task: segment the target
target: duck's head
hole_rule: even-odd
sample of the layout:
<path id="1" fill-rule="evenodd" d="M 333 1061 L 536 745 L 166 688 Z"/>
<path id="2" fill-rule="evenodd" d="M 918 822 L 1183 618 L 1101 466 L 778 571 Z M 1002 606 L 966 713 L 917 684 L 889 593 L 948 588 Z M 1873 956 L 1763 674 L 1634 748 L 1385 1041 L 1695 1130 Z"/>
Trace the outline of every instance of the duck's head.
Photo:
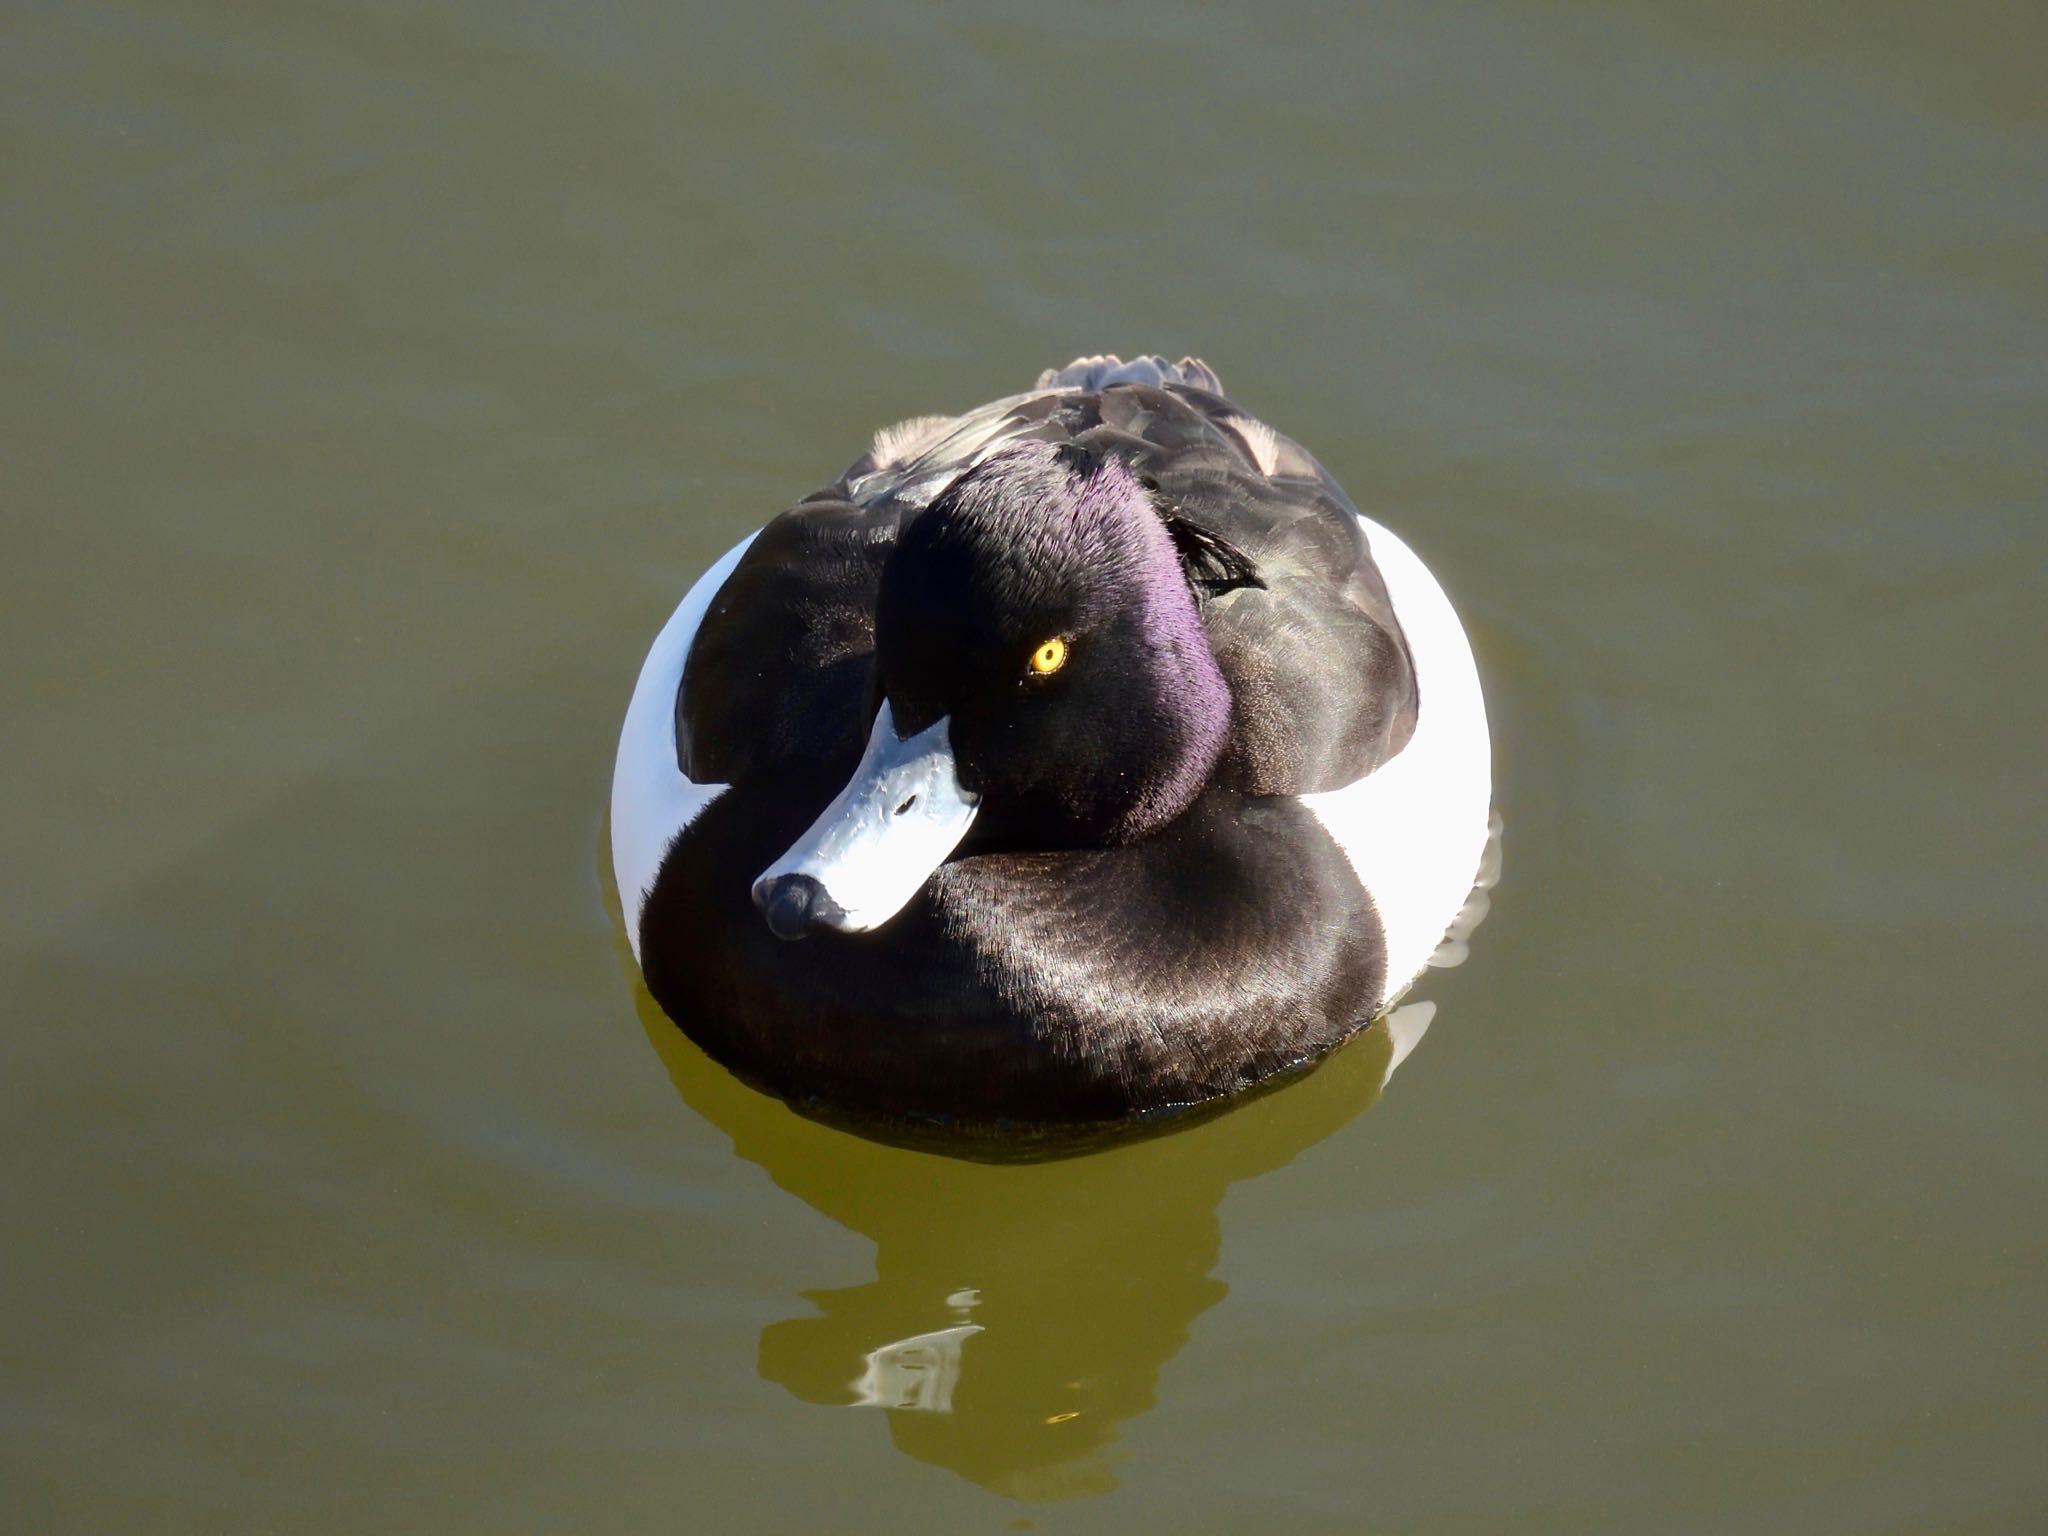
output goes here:
<path id="1" fill-rule="evenodd" d="M 875 619 L 874 722 L 856 773 L 811 828 L 754 882 L 753 895 L 776 934 L 795 938 L 819 926 L 862 932 L 891 918 L 974 829 L 977 843 L 1014 849 L 1107 846 L 1143 838 L 1186 811 L 1210 779 L 1230 729 L 1231 698 L 1198 612 L 1203 596 L 1260 583 L 1246 556 L 1212 534 L 1181 521 L 1123 461 L 1072 446 L 1029 443 L 1008 448 L 962 475 L 906 527 L 882 571 Z"/>

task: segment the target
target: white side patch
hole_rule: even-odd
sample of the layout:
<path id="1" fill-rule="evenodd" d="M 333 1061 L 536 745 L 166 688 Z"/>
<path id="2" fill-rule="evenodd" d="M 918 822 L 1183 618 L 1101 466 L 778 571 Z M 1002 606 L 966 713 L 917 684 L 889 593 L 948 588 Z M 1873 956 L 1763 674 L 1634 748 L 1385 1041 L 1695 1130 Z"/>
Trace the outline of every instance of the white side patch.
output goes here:
<path id="1" fill-rule="evenodd" d="M 648 893 L 671 842 L 728 786 L 695 784 L 679 770 L 675 737 L 675 704 L 687 656 L 706 611 L 756 535 L 751 534 L 716 562 L 692 587 L 661 630 L 643 664 L 624 722 L 614 772 L 610 812 L 612 860 L 627 933 L 637 962 L 640 948 L 639 921 Z"/>
<path id="2" fill-rule="evenodd" d="M 1426 966 L 1471 893 L 1488 839 L 1491 786 L 1489 737 L 1476 665 L 1461 624 L 1437 581 L 1399 537 L 1361 515 L 1360 521 L 1414 658 L 1419 701 L 1416 730 L 1400 753 L 1365 778 L 1337 790 L 1299 797 L 1341 847 L 1377 908 L 1387 935 L 1387 999 L 1398 996 Z"/>

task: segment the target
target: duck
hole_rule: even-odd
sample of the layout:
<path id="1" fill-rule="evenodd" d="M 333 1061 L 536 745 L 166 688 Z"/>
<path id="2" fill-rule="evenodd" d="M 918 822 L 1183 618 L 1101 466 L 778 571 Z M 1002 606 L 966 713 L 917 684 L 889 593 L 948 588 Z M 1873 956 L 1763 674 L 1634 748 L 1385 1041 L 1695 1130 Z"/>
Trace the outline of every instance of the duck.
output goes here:
<path id="1" fill-rule="evenodd" d="M 1031 388 L 953 416 L 924 416 L 884 428 L 842 474 L 739 541 L 689 588 L 646 654 L 623 721 L 610 798 L 611 855 L 627 942 L 652 1001 L 718 1064 L 805 1114 L 880 1140 L 952 1148 L 1069 1148 L 1198 1118 L 1308 1069 L 1388 1010 L 1423 970 L 1471 894 L 1488 840 L 1492 772 L 1485 706 L 1470 642 L 1443 589 L 1401 537 L 1364 515 L 1307 450 L 1234 403 L 1203 361 L 1098 355 L 1043 372 Z"/>

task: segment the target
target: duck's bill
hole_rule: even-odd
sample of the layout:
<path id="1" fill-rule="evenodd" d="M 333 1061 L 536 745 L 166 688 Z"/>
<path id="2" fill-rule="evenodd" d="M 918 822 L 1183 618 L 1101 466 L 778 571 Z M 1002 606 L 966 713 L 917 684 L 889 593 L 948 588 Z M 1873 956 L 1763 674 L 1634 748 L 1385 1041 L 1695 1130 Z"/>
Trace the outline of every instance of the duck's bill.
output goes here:
<path id="1" fill-rule="evenodd" d="M 897 914 L 965 836 L 977 813 L 977 798 L 960 788 L 946 717 L 908 738 L 899 738 L 886 700 L 878 713 L 866 750 L 851 780 L 802 837 L 753 882 L 752 895 L 774 933 L 796 939 L 821 926 L 848 932 L 867 932 Z"/>

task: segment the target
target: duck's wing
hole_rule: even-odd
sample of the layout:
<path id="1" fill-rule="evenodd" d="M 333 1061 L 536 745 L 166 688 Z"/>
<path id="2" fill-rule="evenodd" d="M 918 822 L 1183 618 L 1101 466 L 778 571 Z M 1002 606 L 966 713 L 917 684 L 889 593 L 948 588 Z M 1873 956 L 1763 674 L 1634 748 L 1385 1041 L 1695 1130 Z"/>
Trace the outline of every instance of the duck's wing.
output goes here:
<path id="1" fill-rule="evenodd" d="M 1213 389 L 1187 380 L 1197 374 L 1214 383 L 1214 373 L 1196 362 L 1173 365 L 1178 377 L 1160 383 L 1117 377 L 1119 364 L 1098 391 L 1081 387 L 1099 377 L 1092 361 L 1077 375 L 1082 382 L 1027 402 L 1075 442 L 1124 457 L 1153 481 L 1179 517 L 1220 536 L 1250 557 L 1264 586 L 1232 590 L 1204 604 L 1204 623 L 1236 703 L 1231 742 L 1217 779 L 1222 786 L 1253 794 L 1310 794 L 1357 782 L 1401 750 L 1414 730 L 1418 706 L 1415 670 L 1403 630 L 1352 502 L 1311 454 Z"/>
<path id="2" fill-rule="evenodd" d="M 895 540 L 895 518 L 853 504 L 826 491 L 776 517 L 763 527 L 711 603 L 689 652 L 674 701 L 676 750 L 684 772 L 695 781 L 739 785 L 767 776 L 846 776 L 867 736 L 872 705 L 863 712 L 873 641 L 873 616 L 880 569 Z"/>
<path id="3" fill-rule="evenodd" d="M 1180 386 L 1153 391 L 1130 385 L 1101 395 L 1102 432 L 1144 439 L 1138 460 L 1180 515 L 1232 542 L 1250 558 L 1264 586 L 1232 591 L 1205 605 L 1205 624 L 1236 704 L 1231 743 L 1219 781 L 1255 794 L 1301 794 L 1333 789 L 1368 775 L 1401 750 L 1414 730 L 1418 705 L 1415 670 L 1403 628 L 1351 500 L 1302 446 L 1218 396 Z"/>

